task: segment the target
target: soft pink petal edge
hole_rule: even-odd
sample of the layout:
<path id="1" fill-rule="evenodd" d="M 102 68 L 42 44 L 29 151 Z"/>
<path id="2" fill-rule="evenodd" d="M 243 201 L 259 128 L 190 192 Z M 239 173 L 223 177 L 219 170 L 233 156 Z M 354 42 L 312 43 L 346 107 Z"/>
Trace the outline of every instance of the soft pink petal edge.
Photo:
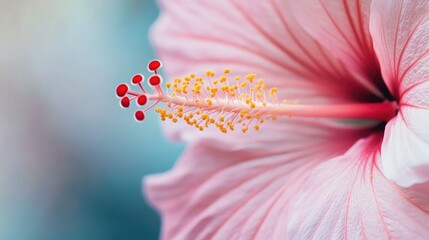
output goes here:
<path id="1" fill-rule="evenodd" d="M 429 181 L 429 57 L 429 1 L 422 0 L 410 1 L 393 0 L 387 1 L 374 0 L 372 4 L 370 27 L 375 49 L 380 62 L 383 78 L 393 91 L 395 96 L 399 99 L 400 103 L 398 115 L 387 124 L 381 153 L 384 172 L 387 177 L 402 186 L 410 186 L 414 184 Z"/>
<path id="2" fill-rule="evenodd" d="M 254 237 L 266 239 L 270 236 L 280 238 L 286 235 L 286 227 L 289 211 L 295 211 L 288 207 L 299 194 L 310 170 L 325 160 L 342 154 L 360 138 L 367 135 L 372 131 L 353 128 L 340 127 L 334 124 L 314 124 L 304 121 L 291 119 L 298 122 L 287 126 L 282 133 L 290 131 L 294 138 L 287 142 L 274 143 L 259 143 L 255 146 L 237 148 L 232 144 L 213 139 L 200 140 L 191 144 L 173 169 L 169 172 L 154 176 L 150 176 L 145 179 L 144 190 L 151 204 L 160 211 L 163 221 L 162 239 L 233 239 L 242 238 L 246 239 Z"/>
<path id="3" fill-rule="evenodd" d="M 405 189 L 396 185 L 385 177 L 378 165 L 380 157 L 380 145 L 382 141 L 382 134 L 378 133 L 359 141 L 345 154 L 319 165 L 313 172 L 304 186 L 305 191 L 301 193 L 294 205 L 292 215 L 288 227 L 288 238 L 293 239 L 426 239 L 429 234 L 429 210 L 428 206 L 429 196 L 429 184 Z"/>

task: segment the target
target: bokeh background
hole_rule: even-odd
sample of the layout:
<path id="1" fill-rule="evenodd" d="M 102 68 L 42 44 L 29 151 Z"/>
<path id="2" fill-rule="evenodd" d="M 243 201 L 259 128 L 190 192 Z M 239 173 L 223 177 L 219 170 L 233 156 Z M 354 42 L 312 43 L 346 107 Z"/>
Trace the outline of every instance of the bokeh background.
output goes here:
<path id="1" fill-rule="evenodd" d="M 120 109 L 114 91 L 117 84 L 129 80 L 134 73 L 146 71 L 146 63 L 155 56 L 148 39 L 148 30 L 159 14 L 156 4 L 153 0 L 0 0 L 0 239 L 8 240 L 33 239 L 158 239 L 161 219 L 147 203 L 141 189 L 142 176 L 167 170 L 172 166 L 183 149 L 182 145 L 170 142 L 163 136 L 156 114 L 149 115 L 144 123 L 136 123 L 133 118 L 133 111 Z"/>

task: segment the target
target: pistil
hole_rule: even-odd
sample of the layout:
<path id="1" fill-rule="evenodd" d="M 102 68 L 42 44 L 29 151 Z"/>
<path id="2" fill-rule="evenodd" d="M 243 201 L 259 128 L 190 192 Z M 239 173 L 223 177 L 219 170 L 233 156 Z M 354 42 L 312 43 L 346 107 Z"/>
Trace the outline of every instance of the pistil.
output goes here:
<path id="1" fill-rule="evenodd" d="M 244 134 L 251 128 L 258 130 L 265 121 L 274 121 L 279 118 L 288 117 L 326 118 L 347 119 L 367 119 L 387 122 L 396 115 L 397 107 L 396 102 L 343 104 L 317 105 L 301 104 L 297 101 L 287 99 L 279 100 L 277 96 L 278 89 L 276 87 L 268 89 L 263 79 L 256 80 L 256 74 L 248 74 L 244 78 L 237 76 L 232 79 L 228 77 L 231 69 L 225 69 L 222 75 L 218 76 L 212 71 L 206 71 L 204 77 L 198 77 L 192 73 L 182 78 L 177 78 L 165 84 L 167 91 L 166 93 L 161 86 L 162 80 L 157 71 L 161 64 L 157 59 L 148 64 L 148 69 L 154 73 L 149 79 L 148 83 L 154 90 L 152 94 L 146 91 L 142 85 L 144 78 L 141 74 L 133 76 L 131 83 L 140 86 L 141 92 L 130 91 L 128 85 L 124 84 L 118 85 L 117 94 L 121 98 L 121 105 L 125 108 L 129 107 L 131 101 L 135 100 L 138 106 L 146 106 L 151 100 L 151 104 L 143 110 L 135 111 L 135 118 L 139 121 L 144 120 L 146 111 L 165 102 L 165 107 L 155 109 L 163 121 L 169 119 L 173 122 L 178 122 L 181 118 L 188 124 L 193 126 L 202 131 L 212 125 L 216 126 L 223 133 L 234 130 L 238 126 Z"/>

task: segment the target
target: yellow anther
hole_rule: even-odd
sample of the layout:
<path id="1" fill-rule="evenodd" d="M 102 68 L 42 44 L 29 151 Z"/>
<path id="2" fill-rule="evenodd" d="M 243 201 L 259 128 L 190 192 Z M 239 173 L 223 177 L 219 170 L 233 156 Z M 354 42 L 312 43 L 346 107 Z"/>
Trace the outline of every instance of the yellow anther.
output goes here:
<path id="1" fill-rule="evenodd" d="M 274 87 L 275 88 L 271 88 L 269 92 L 269 95 L 273 97 L 274 97 L 277 92 L 278 92 L 278 88 Z"/>
<path id="2" fill-rule="evenodd" d="M 222 83 L 226 82 L 227 79 L 226 76 L 221 76 L 219 79 L 220 82 Z"/>
<path id="3" fill-rule="evenodd" d="M 172 90 L 168 98 L 161 99 L 161 101 L 166 101 L 166 109 L 158 108 L 155 110 L 159 115 L 162 120 L 170 119 L 175 123 L 182 119 L 188 124 L 202 131 L 211 125 L 215 125 L 222 133 L 233 131 L 238 124 L 238 129 L 245 133 L 250 129 L 260 130 L 260 125 L 267 120 L 276 120 L 279 115 L 278 110 L 276 110 L 278 89 L 274 87 L 267 90 L 267 87 L 263 79 L 257 79 L 255 74 L 248 74 L 243 77 L 238 76 L 234 77 L 237 81 L 232 84 L 227 77 L 231 70 L 226 68 L 221 76 L 215 77 L 215 73 L 210 70 L 205 71 L 205 76 L 198 76 L 193 73 L 166 83 L 165 87 Z M 283 100 L 282 103 L 294 103 L 293 101 Z M 266 115 L 269 111 L 272 115 Z M 230 108 L 228 104 L 232 104 Z"/>
<path id="4" fill-rule="evenodd" d="M 206 70 L 208 71 L 205 71 L 206 76 L 209 77 L 214 77 L 215 76 L 215 72 L 210 70 Z"/>
<path id="5" fill-rule="evenodd" d="M 241 118 L 242 117 L 243 118 L 246 112 L 246 110 L 244 109 L 242 110 L 241 110 L 239 114 Z"/>
<path id="6" fill-rule="evenodd" d="M 253 81 L 256 76 L 256 74 L 248 74 L 247 73 L 246 78 L 250 83 L 253 83 Z"/>

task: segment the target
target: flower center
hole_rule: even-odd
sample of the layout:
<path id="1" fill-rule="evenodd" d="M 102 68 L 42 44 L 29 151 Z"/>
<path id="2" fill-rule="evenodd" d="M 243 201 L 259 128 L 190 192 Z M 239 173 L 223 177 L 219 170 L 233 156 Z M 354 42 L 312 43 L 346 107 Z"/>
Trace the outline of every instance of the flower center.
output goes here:
<path id="1" fill-rule="evenodd" d="M 226 68 L 218 78 L 213 71 L 207 70 L 204 77 L 198 76 L 192 73 L 182 78 L 177 78 L 165 84 L 167 91 L 163 90 L 161 86 L 162 80 L 157 71 L 162 65 L 160 61 L 154 60 L 148 64 L 148 69 L 154 73 L 149 79 L 148 84 L 154 89 L 154 93 L 148 93 L 142 85 L 144 79 L 143 75 L 138 74 L 133 77 L 131 83 L 140 86 L 141 92 L 130 91 L 128 85 L 120 84 L 116 90 L 117 96 L 121 98 L 121 106 L 125 108 L 129 107 L 131 101 L 135 100 L 138 106 L 145 106 L 151 101 L 152 103 L 143 110 L 135 111 L 135 118 L 139 121 L 144 120 L 146 111 L 161 103 L 165 103 L 165 107 L 155 109 L 163 121 L 169 119 L 173 122 L 177 122 L 182 119 L 190 125 L 195 127 L 201 131 L 214 125 L 222 132 L 234 131 L 238 126 L 244 134 L 252 128 L 258 132 L 260 125 L 267 121 L 273 121 L 283 117 L 312 117 L 346 119 L 366 119 L 383 121 L 387 122 L 396 115 L 397 103 L 388 101 L 380 103 L 341 104 L 329 105 L 305 105 L 296 100 L 284 99 L 278 99 L 277 95 L 278 89 L 274 87 L 268 89 L 263 79 L 256 79 L 256 74 L 248 74 L 244 78 L 237 76 L 232 79 L 229 77 L 231 70 Z"/>

